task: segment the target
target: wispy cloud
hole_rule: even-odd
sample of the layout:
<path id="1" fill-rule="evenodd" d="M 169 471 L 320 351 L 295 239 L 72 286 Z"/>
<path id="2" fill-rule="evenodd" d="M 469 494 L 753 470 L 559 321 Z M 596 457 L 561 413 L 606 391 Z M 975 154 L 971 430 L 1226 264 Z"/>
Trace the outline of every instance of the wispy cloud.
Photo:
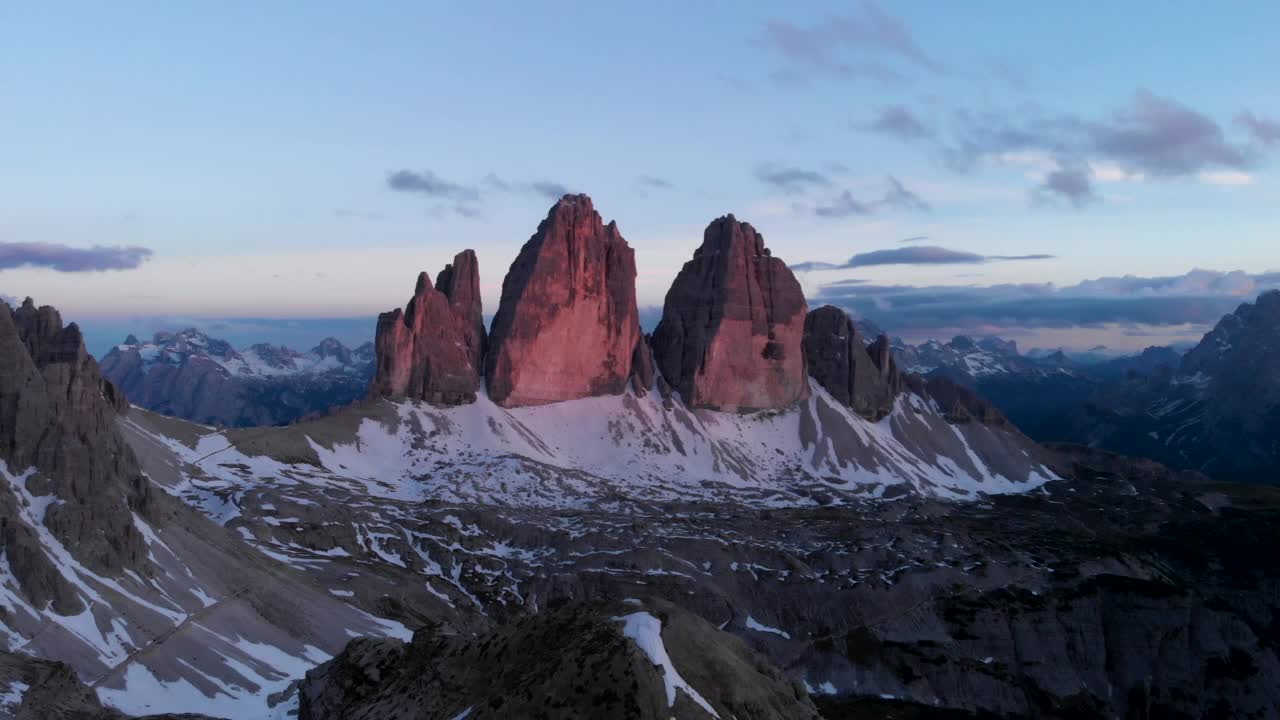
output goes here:
<path id="1" fill-rule="evenodd" d="M 447 180 L 429 170 L 417 171 L 404 169 L 388 173 L 387 186 L 394 191 L 421 195 L 434 201 L 428 210 L 434 215 L 438 216 L 450 213 L 466 218 L 472 219 L 480 216 L 479 205 L 481 199 L 478 187 Z"/>
<path id="2" fill-rule="evenodd" d="M 56 243 L 30 242 L 0 242 L 0 270 L 24 267 L 40 267 L 62 272 L 90 272 L 135 269 L 153 255 L 153 251 L 148 248 L 136 246 L 94 246 L 86 248 L 78 248 Z"/>
<path id="3" fill-rule="evenodd" d="M 767 23 L 760 43 L 778 54 L 785 64 L 776 77 L 785 82 L 806 82 L 817 76 L 844 78 L 867 77 L 890 83 L 901 81 L 903 77 L 887 60 L 934 72 L 942 71 L 942 65 L 923 50 L 905 25 L 882 9 L 877 3 L 867 0 L 858 4 L 850 15 L 831 15 L 814 25 L 802 26 L 783 20 L 774 20 Z"/>
<path id="4" fill-rule="evenodd" d="M 899 180 L 891 175 L 887 177 L 889 187 L 882 201 L 883 205 L 909 211 L 929 211 L 931 206 L 918 195 L 905 187 Z"/>
<path id="5" fill-rule="evenodd" d="M 665 190 L 674 188 L 674 184 L 665 178 L 643 174 L 636 177 L 635 184 L 642 189 Z"/>
<path id="6" fill-rule="evenodd" d="M 569 189 L 564 185 L 556 182 L 545 180 L 531 182 L 528 187 L 535 193 L 549 199 L 556 200 L 570 193 Z"/>
<path id="7" fill-rule="evenodd" d="M 1270 118 L 1259 116 L 1250 111 L 1243 111 L 1236 118 L 1236 123 L 1244 127 L 1259 143 L 1268 146 L 1280 143 L 1280 122 Z"/>
<path id="8" fill-rule="evenodd" d="M 470 202 L 479 201 L 479 191 L 475 186 L 462 184 L 446 180 L 429 170 L 419 172 L 403 169 L 388 174 L 387 185 L 393 190 L 420 194 L 435 198 L 440 198 L 458 201 Z"/>
<path id="9" fill-rule="evenodd" d="M 1098 199 L 1092 184 L 1090 172 L 1086 167 L 1073 166 L 1059 168 L 1048 173 L 1038 190 L 1039 197 L 1043 199 L 1053 198 L 1064 199 L 1076 208 L 1082 207 Z"/>
<path id="10" fill-rule="evenodd" d="M 1073 115 L 1033 113 L 1012 117 L 991 113 L 974 114 L 963 111 L 956 113 L 956 141 L 947 150 L 948 161 L 956 169 L 968 169 L 981 159 L 1031 151 L 1057 158 L 1062 166 L 1102 161 L 1122 169 L 1125 173 L 1157 178 L 1185 176 L 1212 169 L 1245 169 L 1257 161 L 1257 153 L 1246 144 L 1230 141 L 1222 127 L 1210 117 L 1179 102 L 1139 90 L 1128 104 L 1099 119 L 1085 119 Z"/>
<path id="11" fill-rule="evenodd" d="M 810 208 L 816 216 L 826 218 L 838 218 L 861 215 L 868 215 L 884 209 L 892 209 L 911 212 L 926 212 L 931 209 L 930 204 L 893 176 L 886 176 L 887 189 L 879 199 L 865 200 L 857 198 L 850 190 L 846 189 L 827 201 L 817 203 Z M 799 190 L 792 190 L 793 194 Z"/>
<path id="12" fill-rule="evenodd" d="M 782 167 L 771 165 L 762 165 L 756 169 L 756 177 L 761 181 L 783 192 L 790 194 L 798 194 L 816 187 L 826 187 L 831 185 L 831 180 L 825 174 L 815 171 L 794 167 Z"/>
<path id="13" fill-rule="evenodd" d="M 883 108 L 875 119 L 871 122 L 861 126 L 861 129 L 888 135 L 906 141 L 916 140 L 931 137 L 933 133 L 912 111 L 904 106 L 897 105 Z"/>
<path id="14" fill-rule="evenodd" d="M 431 215 L 439 217 L 450 214 L 469 219 L 483 218 L 482 208 L 485 198 L 480 184 L 464 183 L 448 180 L 429 170 L 413 171 L 405 169 L 388 173 L 387 184 L 391 190 L 425 196 L 434 202 L 427 209 Z M 482 184 L 488 191 L 527 194 L 554 200 L 571 193 L 565 184 L 548 180 L 538 180 L 530 182 L 511 182 L 491 173 L 484 177 Z"/>
<path id="15" fill-rule="evenodd" d="M 935 265 L 978 264 L 1002 261 L 1037 260 L 1050 259 L 1055 256 L 1046 254 L 1033 254 L 1013 256 L 988 255 L 949 249 L 937 246 L 918 245 L 907 247 L 884 249 L 855 254 L 843 263 L 834 263 L 809 261 L 790 265 L 791 269 L 798 272 L 821 270 L 831 270 L 890 265 Z"/>
<path id="16" fill-rule="evenodd" d="M 874 205 L 865 203 L 856 199 L 849 190 L 844 190 L 841 194 L 828 203 L 814 207 L 814 213 L 820 217 L 833 218 L 871 214 L 874 210 Z"/>

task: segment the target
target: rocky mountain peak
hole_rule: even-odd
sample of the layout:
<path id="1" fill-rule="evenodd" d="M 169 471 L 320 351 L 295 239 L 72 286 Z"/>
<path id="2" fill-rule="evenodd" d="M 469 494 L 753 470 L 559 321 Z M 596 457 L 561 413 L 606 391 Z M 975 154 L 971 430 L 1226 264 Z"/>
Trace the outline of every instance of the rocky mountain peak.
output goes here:
<path id="1" fill-rule="evenodd" d="M 469 250 L 455 256 L 454 262 L 440 273 L 441 283 L 436 287 L 426 272 L 419 273 L 414 294 L 403 311 L 399 309 L 379 315 L 375 339 L 376 371 L 370 390 L 372 395 L 396 398 L 405 397 L 443 405 L 463 404 L 474 401 L 480 384 L 479 368 L 484 345 L 483 327 L 475 322 L 481 310 L 478 292 L 471 292 L 479 286 L 478 269 L 473 252 Z"/>
<path id="2" fill-rule="evenodd" d="M 1280 289 L 1260 294 L 1254 303 L 1243 303 L 1232 313 L 1223 317 L 1212 330 L 1203 337 L 1200 343 L 1186 353 L 1181 364 L 1182 373 L 1189 376 L 1201 375 L 1206 378 L 1229 379 L 1234 372 L 1261 372 L 1274 378 L 1280 363 Z"/>
<path id="3" fill-rule="evenodd" d="M 333 358 L 340 364 L 344 365 L 348 365 L 353 362 L 352 355 L 352 351 L 345 346 L 342 342 L 333 337 L 327 337 L 310 350 L 310 354 L 322 359 Z"/>
<path id="4" fill-rule="evenodd" d="M 485 363 L 488 392 L 493 401 L 507 407 L 542 404 L 623 392 L 632 374 L 632 360 L 641 337 L 635 294 L 635 255 L 612 221 L 606 226 L 587 195 L 566 195 L 553 205 L 533 236 L 526 242 L 505 277 L 499 308 L 493 319 Z"/>
<path id="5" fill-rule="evenodd" d="M 837 400 L 868 419 L 878 420 L 892 411 L 894 395 L 891 386 L 880 374 L 855 323 L 843 309 L 828 305 L 809 311 L 805 321 L 804 348 L 809 374 Z"/>
<path id="6" fill-rule="evenodd" d="M 16 311 L 0 302 L 0 459 L 6 479 L 23 487 L 0 497 L 0 507 L 8 517 L 18 514 L 13 505 L 23 493 L 55 499 L 44 510 L 43 524 L 86 565 L 98 571 L 113 572 L 137 565 L 145 555 L 146 545 L 132 524 L 130 511 L 145 512 L 149 493 L 134 456 L 115 431 L 114 418 L 128 406 L 120 392 L 100 375 L 96 361 L 86 351 L 79 328 L 73 323 L 64 327 L 57 311 L 50 306 L 36 307 L 29 297 Z M 39 539 L 26 525 L 8 523 L 2 537 L 8 562 L 33 601 L 52 602 L 58 612 L 75 613 L 75 593 L 58 576 L 39 547 Z"/>
<path id="7" fill-rule="evenodd" d="M 664 378 L 690 406 L 740 410 L 783 408 L 809 396 L 803 343 L 804 325 L 807 306 L 799 283 L 784 262 L 771 256 L 762 236 L 750 225 L 728 215 L 713 220 L 704 232 L 703 243 L 683 267 L 666 296 L 662 318 L 653 335 L 655 361 Z"/>

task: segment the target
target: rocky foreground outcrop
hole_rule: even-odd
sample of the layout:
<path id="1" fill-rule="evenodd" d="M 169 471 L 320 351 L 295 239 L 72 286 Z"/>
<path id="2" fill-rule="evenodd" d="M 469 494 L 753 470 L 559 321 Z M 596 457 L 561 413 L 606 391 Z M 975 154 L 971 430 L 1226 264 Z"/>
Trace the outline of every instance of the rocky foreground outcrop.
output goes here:
<path id="1" fill-rule="evenodd" d="M 399 309 L 379 315 L 375 343 L 377 362 L 370 393 L 376 396 L 417 399 L 439 405 L 454 405 L 473 402 L 479 389 L 481 364 L 486 340 L 483 324 L 477 258 L 472 250 L 465 250 L 440 272 L 434 286 L 426 272 L 420 273 L 414 295 L 403 311 Z"/>
<path id="2" fill-rule="evenodd" d="M 477 638 L 436 625 L 419 629 L 410 643 L 369 639 L 353 641 L 340 656 L 308 673 L 300 689 L 300 720 L 455 718 L 631 718 L 643 720 L 722 718 L 786 720 L 817 720 L 820 716 L 801 685 L 788 679 L 740 640 L 680 608 L 661 600 L 589 603 L 556 601 L 550 608 L 496 628 Z"/>
<path id="3" fill-rule="evenodd" d="M 485 371 L 489 396 L 503 407 L 528 406 L 623 392 L 632 374 L 632 361 L 641 338 L 635 295 L 636 270 L 633 251 L 621 235 L 615 222 L 605 225 L 587 195 L 566 195 L 553 206 L 544 221 L 522 248 L 504 280 L 500 304 L 492 324 Z"/>
<path id="4" fill-rule="evenodd" d="M 9 477 L 27 476 L 23 486 L 34 495 L 58 498 L 43 511 L 43 524 L 64 546 L 75 548 L 80 561 L 95 571 L 109 573 L 136 568 L 146 556 L 146 543 L 131 521 L 131 511 L 144 511 L 150 490 L 129 448 L 115 432 L 115 416 L 126 404 L 116 388 L 101 376 L 96 362 L 86 351 L 79 328 L 74 323 L 64 327 L 59 313 L 50 306 L 37 307 L 30 298 L 15 310 L 0 302 L 0 461 Z M 49 604 L 62 615 L 78 613 L 84 605 L 41 549 L 37 531 L 20 522 L 3 522 L 0 531 L 6 562 L 34 603 Z M 0 518 L 17 518 L 22 512 L 16 493 L 0 493 Z"/>
<path id="5" fill-rule="evenodd" d="M 685 403 L 694 407 L 746 411 L 787 407 L 808 396 L 807 371 L 802 341 L 807 306 L 799 283 L 783 261 L 770 255 L 762 236 L 751 226 L 730 215 L 714 220 L 705 230 L 703 243 L 683 267 L 666 296 L 662 317 L 652 337 L 656 364 L 666 382 L 680 393 Z"/>

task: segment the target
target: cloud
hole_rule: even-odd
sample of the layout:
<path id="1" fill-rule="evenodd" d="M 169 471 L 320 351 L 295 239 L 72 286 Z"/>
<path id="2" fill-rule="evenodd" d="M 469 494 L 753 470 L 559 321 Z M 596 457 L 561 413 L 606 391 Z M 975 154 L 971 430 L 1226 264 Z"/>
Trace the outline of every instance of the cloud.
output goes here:
<path id="1" fill-rule="evenodd" d="M 778 53 L 786 64 L 777 78 L 789 82 L 804 82 L 816 75 L 841 78 L 868 77 L 889 83 L 902 81 L 902 75 L 881 61 L 891 59 L 934 72 L 941 72 L 941 65 L 921 49 L 905 25 L 882 10 L 877 3 L 867 0 L 858 4 L 852 14 L 831 16 L 811 26 L 800 26 L 784 20 L 774 20 L 767 23 L 760 44 Z"/>
<path id="2" fill-rule="evenodd" d="M 1255 140 L 1264 145 L 1269 146 L 1280 143 L 1280 122 L 1256 115 L 1249 111 L 1243 111 L 1235 119 L 1236 123 L 1242 126 L 1252 135 Z"/>
<path id="3" fill-rule="evenodd" d="M 545 180 L 533 182 L 529 184 L 529 189 L 534 193 L 553 200 L 557 200 L 566 195 L 571 194 L 568 188 L 562 184 Z"/>
<path id="4" fill-rule="evenodd" d="M 850 190 L 843 190 L 840 194 L 828 201 L 811 207 L 813 214 L 826 218 L 838 218 L 871 214 L 882 209 L 894 209 L 915 212 L 926 212 L 931 209 L 929 204 L 919 196 L 907 188 L 891 175 L 886 177 L 887 190 L 879 200 L 865 201 L 857 199 Z M 800 205 L 801 211 L 806 206 Z"/>
<path id="5" fill-rule="evenodd" d="M 474 186 L 464 185 L 445 180 L 429 170 L 420 173 L 404 169 L 388 174 L 387 183 L 392 190 L 422 194 L 429 197 L 468 202 L 479 201 L 479 190 Z"/>
<path id="6" fill-rule="evenodd" d="M 1197 175 L 1198 179 L 1202 182 L 1209 184 L 1227 186 L 1234 186 L 1247 185 L 1251 184 L 1255 181 L 1255 177 L 1251 174 L 1246 172 L 1229 170 L 1223 170 L 1221 171 L 1203 171 Z"/>
<path id="7" fill-rule="evenodd" d="M 1090 171 L 1086 167 L 1073 166 L 1071 167 L 1061 167 L 1047 174 L 1044 181 L 1038 189 L 1039 197 L 1044 198 L 1056 197 L 1069 201 L 1075 208 L 1080 208 L 1098 199 L 1092 184 Z"/>
<path id="8" fill-rule="evenodd" d="M 1088 132 L 1092 143 L 1098 152 L 1121 163 L 1157 176 L 1178 176 L 1190 174 L 1208 166 L 1243 167 L 1250 163 L 1249 153 L 1243 148 L 1227 142 L 1221 127 L 1209 117 L 1177 102 L 1140 90 L 1135 96 L 1131 106 L 1115 113 L 1111 120 L 1092 124 Z"/>
<path id="9" fill-rule="evenodd" d="M 898 242 L 901 244 L 907 244 L 919 242 L 929 239 L 929 236 L 914 236 L 902 239 Z"/>
<path id="10" fill-rule="evenodd" d="M 813 302 L 828 302 L 869 317 L 894 332 L 916 334 L 940 328 L 1053 328 L 1098 327 L 1110 324 L 1130 324 L 1139 326 L 1212 325 L 1243 302 L 1251 301 L 1262 291 L 1280 286 L 1280 272 L 1257 274 L 1195 270 L 1179 276 L 1155 277 L 1104 277 L 1064 287 L 1047 284 L 1010 284 L 987 286 L 890 286 L 831 284 L 820 287 Z"/>
<path id="11" fill-rule="evenodd" d="M 462 184 L 446 180 L 429 170 L 418 172 L 404 169 L 388 173 L 387 184 L 390 189 L 400 192 L 419 194 L 438 201 L 429 208 L 428 212 L 434 216 L 439 217 L 451 212 L 464 218 L 473 219 L 480 216 L 478 205 L 481 199 L 479 190 L 476 186 Z"/>
<path id="12" fill-rule="evenodd" d="M 662 190 L 671 189 L 675 186 L 669 181 L 660 177 L 649 175 L 639 175 L 635 180 L 635 184 L 642 189 L 651 189 Z"/>
<path id="13" fill-rule="evenodd" d="M 61 244 L 34 242 L 0 242 L 0 270 L 12 269 L 22 267 L 40 267 L 62 272 L 88 272 L 135 269 L 153 255 L 153 251 L 145 247 L 133 246 L 95 246 L 88 248 L 76 248 Z"/>
<path id="14" fill-rule="evenodd" d="M 930 205 L 913 192 L 904 187 L 896 178 L 891 175 L 887 179 L 889 187 L 882 201 L 883 205 L 909 211 L 930 211 Z"/>
<path id="15" fill-rule="evenodd" d="M 17 308 L 20 304 L 16 297 L 4 293 L 0 293 L 0 301 L 9 305 L 13 308 Z"/>
<path id="16" fill-rule="evenodd" d="M 485 195 L 477 184 L 466 184 L 447 180 L 428 170 L 420 172 L 400 170 L 387 174 L 387 186 L 393 190 L 421 195 L 435 201 L 426 209 L 429 215 L 439 218 L 452 214 L 467 219 L 482 218 Z M 522 194 L 557 200 L 571 191 L 563 184 L 549 180 L 526 182 L 509 181 L 489 172 L 480 183 L 488 190 L 511 194 Z M 355 217 L 355 214 L 346 214 L 345 217 Z"/>
<path id="17" fill-rule="evenodd" d="M 834 218 L 870 214 L 875 210 L 873 206 L 859 201 L 853 197 L 850 191 L 846 190 L 828 204 L 816 206 L 813 213 L 821 217 Z"/>
<path id="18" fill-rule="evenodd" d="M 814 187 L 826 187 L 831 185 L 831 180 L 825 175 L 818 172 L 795 167 L 780 167 L 769 165 L 762 165 L 756 169 L 756 177 L 764 183 L 771 185 L 784 192 L 790 194 L 800 193 Z"/>
<path id="19" fill-rule="evenodd" d="M 934 134 L 915 115 L 912 111 L 903 106 L 890 106 L 881 110 L 876 119 L 861 129 L 889 135 L 905 141 L 910 141 L 930 137 Z"/>
<path id="20" fill-rule="evenodd" d="M 956 170 L 969 170 L 980 160 L 1038 153 L 1056 159 L 1058 167 L 1097 164 L 1127 176 L 1162 178 L 1192 176 L 1205 170 L 1225 169 L 1244 170 L 1257 162 L 1258 153 L 1247 145 L 1231 141 L 1221 126 L 1208 116 L 1178 102 L 1139 89 L 1128 105 L 1098 119 L 1086 119 L 1071 115 L 1025 112 L 1021 117 L 1007 118 L 994 113 L 973 114 L 963 110 L 955 114 L 957 128 L 955 142 L 944 150 L 947 161 Z"/>
<path id="21" fill-rule="evenodd" d="M 520 182 L 508 181 L 490 172 L 484 179 L 485 184 L 494 189 L 506 193 L 530 194 L 553 200 L 557 200 L 572 192 L 564 184 L 548 180 L 542 180 L 530 182 Z"/>
<path id="22" fill-rule="evenodd" d="M 793 271 L 803 272 L 817 270 L 852 269 L 851 268 L 890 265 L 927 265 L 980 264 L 989 262 L 1051 259 L 1055 256 L 1044 254 L 1034 254 L 1014 256 L 984 255 L 971 252 L 953 250 L 937 246 L 916 245 L 916 246 L 876 250 L 856 254 L 841 264 L 809 261 L 790 265 Z"/>

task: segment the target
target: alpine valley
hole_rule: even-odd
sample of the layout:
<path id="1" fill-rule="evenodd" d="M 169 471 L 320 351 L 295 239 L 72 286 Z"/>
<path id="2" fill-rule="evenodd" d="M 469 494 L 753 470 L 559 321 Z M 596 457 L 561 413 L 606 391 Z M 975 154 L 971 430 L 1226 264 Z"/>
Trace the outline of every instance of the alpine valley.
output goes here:
<path id="1" fill-rule="evenodd" d="M 1278 293 L 1241 307 L 1190 352 L 1089 376 L 1065 359 L 1024 357 L 1002 342 L 965 340 L 910 348 L 829 306 L 810 309 L 795 277 L 756 228 L 729 215 L 713 220 L 672 284 L 653 332 L 641 330 L 633 248 L 584 194 L 557 200 L 509 267 L 492 321 L 485 327 L 476 254 L 463 250 L 441 271 L 405 278 L 406 306 L 379 316 L 372 345 L 350 350 L 329 340 L 305 354 L 263 344 L 240 350 L 193 330 L 122 343 L 99 363 L 86 352 L 79 328 L 31 301 L 0 307 L 0 717 L 29 718 L 559 718 L 1280 718 L 1280 559 L 1280 488 L 1258 483 L 1276 463 Z M 1025 412 L 996 383 L 1047 383 L 1085 381 L 1108 422 L 1044 445 L 1018 429 Z M 1036 438 L 1051 438 L 1050 422 L 1038 420 Z"/>

